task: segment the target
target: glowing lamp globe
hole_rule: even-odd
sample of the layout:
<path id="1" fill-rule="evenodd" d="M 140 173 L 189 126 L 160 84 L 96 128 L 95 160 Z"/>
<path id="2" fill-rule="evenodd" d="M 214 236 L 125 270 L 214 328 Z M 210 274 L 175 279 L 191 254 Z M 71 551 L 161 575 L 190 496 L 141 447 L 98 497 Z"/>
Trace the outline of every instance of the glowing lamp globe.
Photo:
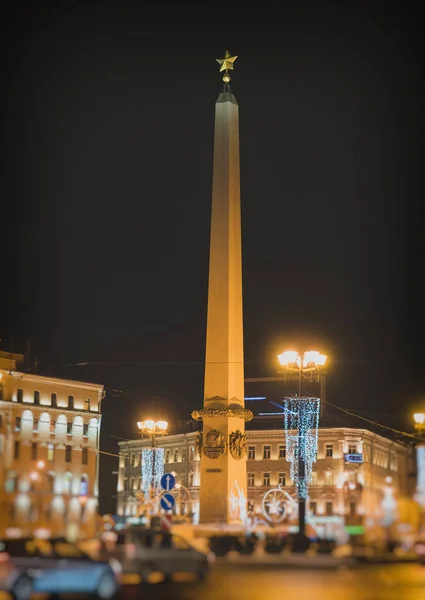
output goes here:
<path id="1" fill-rule="evenodd" d="M 327 356 L 317 351 L 308 351 L 304 353 L 303 362 L 304 366 L 306 366 L 310 364 L 317 366 L 324 366 L 326 362 L 327 358 Z"/>
<path id="2" fill-rule="evenodd" d="M 166 421 L 158 421 L 157 423 L 156 421 L 156 426 L 160 431 L 164 431 L 166 430 L 168 426 L 168 422 Z"/>
<path id="3" fill-rule="evenodd" d="M 425 422 L 425 413 L 416 413 L 412 416 L 414 416 L 414 420 L 417 426 L 418 425 L 423 425 Z"/>
<path id="4" fill-rule="evenodd" d="M 290 350 L 284 352 L 277 357 L 279 361 L 282 366 L 287 366 L 291 364 L 298 363 L 296 362 L 300 359 L 299 358 L 298 352 Z"/>

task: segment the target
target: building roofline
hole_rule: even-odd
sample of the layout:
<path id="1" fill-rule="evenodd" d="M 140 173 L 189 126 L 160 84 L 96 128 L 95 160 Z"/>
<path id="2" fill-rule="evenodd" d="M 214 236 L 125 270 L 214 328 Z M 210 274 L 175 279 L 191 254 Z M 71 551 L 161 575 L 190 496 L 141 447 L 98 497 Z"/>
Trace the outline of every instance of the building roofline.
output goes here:
<path id="1" fill-rule="evenodd" d="M 48 377 L 41 375 L 39 375 L 12 370 L 10 373 L 18 382 L 24 380 L 29 382 L 40 383 L 53 384 L 65 387 L 71 387 L 80 389 L 91 390 L 99 392 L 102 392 L 104 388 L 104 384 L 97 384 L 75 380 L 71 380 L 60 378 Z"/>

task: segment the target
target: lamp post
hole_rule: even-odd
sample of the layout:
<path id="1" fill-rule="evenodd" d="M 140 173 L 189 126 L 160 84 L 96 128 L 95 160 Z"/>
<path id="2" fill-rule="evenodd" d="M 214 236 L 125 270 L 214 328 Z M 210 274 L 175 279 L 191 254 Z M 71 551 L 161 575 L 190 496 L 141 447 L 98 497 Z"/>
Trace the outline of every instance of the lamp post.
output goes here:
<path id="1" fill-rule="evenodd" d="M 298 379 L 298 397 L 301 397 L 301 386 L 304 373 L 317 373 L 318 378 L 321 369 L 326 365 L 327 356 L 317 351 L 307 351 L 301 356 L 297 351 L 289 350 L 284 352 L 277 357 L 281 366 L 283 367 L 285 374 L 296 375 Z M 297 486 L 298 504 L 299 534 L 300 538 L 305 538 L 306 493 L 307 486 L 306 475 L 306 431 L 301 425 L 305 418 L 304 411 L 305 402 L 300 402 L 297 407 L 298 417 L 298 477 Z"/>
<path id="2" fill-rule="evenodd" d="M 168 422 L 164 420 L 160 420 L 156 421 L 152 419 L 146 419 L 148 420 L 136 422 L 141 434 L 142 441 L 145 434 L 149 436 L 151 440 L 152 463 L 150 488 L 151 487 L 155 488 L 158 483 L 155 479 L 155 458 L 157 446 L 157 435 L 161 435 L 161 437 L 165 434 L 168 427 Z M 145 482 L 142 482 L 146 489 Z"/>

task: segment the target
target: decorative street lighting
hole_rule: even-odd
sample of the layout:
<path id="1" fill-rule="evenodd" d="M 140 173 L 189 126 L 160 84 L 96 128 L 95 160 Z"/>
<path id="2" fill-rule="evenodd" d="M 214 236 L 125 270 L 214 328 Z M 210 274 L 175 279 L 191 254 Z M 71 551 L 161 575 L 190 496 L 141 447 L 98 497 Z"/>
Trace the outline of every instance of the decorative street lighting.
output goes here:
<path id="1" fill-rule="evenodd" d="M 423 510 L 425 507 L 425 413 L 420 412 L 413 415 L 415 428 L 421 441 L 416 444 L 417 474 L 417 484 L 415 498 Z"/>
<path id="2" fill-rule="evenodd" d="M 156 493 L 161 478 L 164 473 L 164 449 L 157 447 L 157 435 L 165 436 L 168 426 L 168 422 L 164 420 L 160 420 L 156 421 L 152 419 L 146 419 L 148 420 L 136 422 L 140 431 L 142 440 L 145 434 L 149 436 L 151 440 L 151 447 L 142 449 L 141 455 L 142 487 L 145 501 L 151 502 L 152 498 Z"/>
<path id="3" fill-rule="evenodd" d="M 297 485 L 299 534 L 301 544 L 304 544 L 305 534 L 306 501 L 308 493 L 308 485 L 311 479 L 312 465 L 316 460 L 317 454 L 317 440 L 320 409 L 320 399 L 311 397 L 301 397 L 301 385 L 304 373 L 317 374 L 317 378 L 320 382 L 320 375 L 327 361 L 327 356 L 317 351 L 308 351 L 301 355 L 297 351 L 289 350 L 277 356 L 285 374 L 298 377 L 298 396 L 285 398 L 284 404 L 285 414 L 285 424 L 287 444 L 287 459 L 291 464 L 291 476 Z M 297 429 L 297 436 L 292 432 Z"/>

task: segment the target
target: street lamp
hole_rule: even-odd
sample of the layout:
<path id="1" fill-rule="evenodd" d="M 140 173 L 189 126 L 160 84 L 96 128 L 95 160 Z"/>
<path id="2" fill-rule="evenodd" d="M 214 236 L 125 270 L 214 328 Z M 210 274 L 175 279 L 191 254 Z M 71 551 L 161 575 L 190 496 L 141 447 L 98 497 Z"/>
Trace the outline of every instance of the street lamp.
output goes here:
<path id="1" fill-rule="evenodd" d="M 287 410 L 291 406 L 291 416 L 288 420 L 288 413 L 285 414 L 285 427 L 292 421 L 298 429 L 296 444 L 298 450 L 290 452 L 294 461 L 297 461 L 297 471 L 294 464 L 294 472 L 297 476 L 298 514 L 300 543 L 304 544 L 307 488 L 309 476 L 307 472 L 311 465 L 316 460 L 317 442 L 317 435 L 311 436 L 312 427 L 317 431 L 319 412 L 319 401 L 315 398 L 301 398 L 301 384 L 304 373 L 317 373 L 318 380 L 320 380 L 320 374 L 327 361 L 327 356 L 317 351 L 310 350 L 301 355 L 296 351 L 288 349 L 277 357 L 286 374 L 295 375 L 298 380 L 298 397 L 285 400 L 285 406 Z M 325 392 L 323 386 L 321 391 Z"/>
<path id="2" fill-rule="evenodd" d="M 277 356 L 280 364 L 283 368 L 285 375 L 296 375 L 298 379 L 298 395 L 301 395 L 301 383 L 304 373 L 317 374 L 318 381 L 320 379 L 320 374 L 324 375 L 324 368 L 327 361 L 327 356 L 317 351 L 313 350 L 307 351 L 302 355 L 293 350 L 287 350 Z"/>
<path id="3" fill-rule="evenodd" d="M 418 436 L 421 440 L 420 442 L 415 444 L 416 448 L 417 472 L 417 481 L 415 498 L 422 510 L 425 508 L 425 413 L 421 412 L 413 414 L 415 430 L 418 432 Z"/>
<path id="4" fill-rule="evenodd" d="M 151 419 L 146 420 L 137 422 L 137 426 L 139 429 L 143 439 L 143 434 L 151 435 L 152 448 L 156 448 L 156 437 L 157 433 L 164 435 L 168 427 L 168 422 L 164 420 L 155 421 Z"/>

